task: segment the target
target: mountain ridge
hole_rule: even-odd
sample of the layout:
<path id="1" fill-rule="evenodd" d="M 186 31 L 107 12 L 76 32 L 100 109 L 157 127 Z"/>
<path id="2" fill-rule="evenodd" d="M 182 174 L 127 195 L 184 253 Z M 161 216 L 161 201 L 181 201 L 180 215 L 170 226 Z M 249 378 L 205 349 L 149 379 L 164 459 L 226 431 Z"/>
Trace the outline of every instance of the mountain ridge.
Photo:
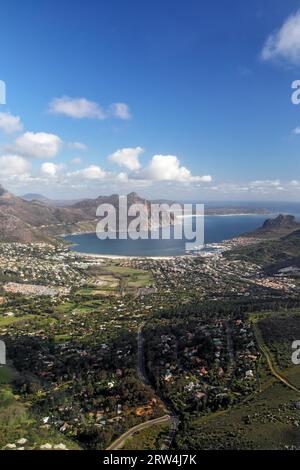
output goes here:
<path id="1" fill-rule="evenodd" d="M 96 211 L 99 205 L 104 203 L 111 204 L 116 208 L 118 215 L 119 201 L 119 195 L 115 194 L 108 196 L 100 196 L 94 199 L 85 199 L 68 206 L 60 207 L 54 206 L 39 200 L 32 200 L 28 201 L 9 192 L 0 185 L 0 241 L 5 242 L 18 242 L 22 243 L 41 242 L 46 242 L 53 243 L 58 240 L 55 237 L 67 234 L 77 233 L 92 232 L 96 230 L 96 226 L 99 221 L 96 217 Z M 128 206 L 135 203 L 150 207 L 151 201 L 140 197 L 137 193 L 133 192 L 127 195 Z M 168 214 L 164 213 L 162 216 L 162 223 L 167 220 Z M 171 224 L 173 220 L 171 216 Z"/>
<path id="2" fill-rule="evenodd" d="M 265 239 L 272 238 L 280 238 L 286 235 L 288 235 L 299 229 L 300 231 L 300 223 L 296 221 L 296 217 L 294 215 L 286 214 L 280 214 L 276 217 L 265 220 L 262 226 L 251 232 L 248 232 L 242 235 L 242 237 L 259 238 Z"/>

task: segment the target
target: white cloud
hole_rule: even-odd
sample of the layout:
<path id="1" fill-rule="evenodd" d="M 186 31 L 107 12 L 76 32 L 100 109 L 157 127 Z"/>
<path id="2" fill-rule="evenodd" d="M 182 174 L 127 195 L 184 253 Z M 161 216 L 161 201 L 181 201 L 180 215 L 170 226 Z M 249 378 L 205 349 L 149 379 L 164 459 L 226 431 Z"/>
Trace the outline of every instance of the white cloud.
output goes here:
<path id="1" fill-rule="evenodd" d="M 112 117 L 124 120 L 127 120 L 131 118 L 129 107 L 126 103 L 118 102 L 120 103 L 114 103 L 109 106 L 107 110 L 101 107 L 98 103 L 88 100 L 84 97 L 80 98 L 74 98 L 66 96 L 59 98 L 54 98 L 49 106 L 49 112 L 53 114 L 62 114 L 77 119 L 81 119 L 86 118 L 102 120 Z"/>
<path id="2" fill-rule="evenodd" d="M 250 183 L 250 187 L 255 188 L 274 188 L 282 186 L 280 180 L 255 180 Z"/>
<path id="3" fill-rule="evenodd" d="M 86 144 L 79 142 L 71 142 L 68 144 L 69 148 L 82 151 L 86 151 L 88 148 Z"/>
<path id="4" fill-rule="evenodd" d="M 27 132 L 22 135 L 16 139 L 14 147 L 15 151 L 19 154 L 34 158 L 42 159 L 46 159 L 53 158 L 57 155 L 61 148 L 62 144 L 62 140 L 56 135 L 43 132 L 35 133 L 31 132 Z"/>
<path id="5" fill-rule="evenodd" d="M 126 103 L 113 103 L 110 107 L 110 112 L 112 116 L 123 120 L 129 120 L 131 117 L 131 115 L 129 107 Z"/>
<path id="6" fill-rule="evenodd" d="M 127 183 L 129 181 L 128 174 L 124 172 L 120 172 L 117 176 L 118 177 L 116 177 L 119 182 L 123 183 Z"/>
<path id="7" fill-rule="evenodd" d="M 296 135 L 299 135 L 300 133 L 300 127 L 295 127 L 297 128 L 293 129 L 292 133 Z"/>
<path id="8" fill-rule="evenodd" d="M 103 119 L 107 118 L 104 112 L 96 102 L 90 101 L 85 98 L 73 98 L 65 96 L 60 98 L 56 98 L 50 103 L 49 108 L 50 113 L 57 114 L 61 114 L 77 119 L 88 118 Z"/>
<path id="9" fill-rule="evenodd" d="M 41 165 L 41 172 L 43 176 L 50 177 L 52 178 L 57 176 L 60 170 L 64 169 L 64 165 L 60 164 L 55 164 L 51 162 L 46 162 Z"/>
<path id="10" fill-rule="evenodd" d="M 77 172 L 68 173 L 67 177 L 76 178 L 82 178 L 88 180 L 103 180 L 107 175 L 107 173 L 98 166 L 94 165 L 90 165 L 90 166 L 81 170 L 75 171 Z"/>
<path id="11" fill-rule="evenodd" d="M 29 162 L 24 158 L 20 156 L 14 155 L 5 155 L 0 157 L 0 178 L 5 178 L 22 177 L 28 174 L 30 170 L 31 166 Z"/>
<path id="12" fill-rule="evenodd" d="M 282 60 L 293 65 L 300 65 L 300 9 L 295 14 L 291 15 L 283 24 L 280 29 L 272 33 L 267 39 L 261 53 L 263 60 Z"/>
<path id="13" fill-rule="evenodd" d="M 15 116 L 10 113 L 0 112 L 0 128 L 4 133 L 9 134 L 17 132 L 22 131 L 23 127 L 23 125 L 19 116 Z"/>
<path id="14" fill-rule="evenodd" d="M 134 148 L 126 148 L 120 149 L 108 156 L 108 160 L 121 166 L 125 166 L 127 168 L 131 171 L 135 171 L 139 170 L 141 166 L 139 161 L 139 157 L 144 151 L 144 149 L 140 147 L 136 147 Z"/>
<path id="15" fill-rule="evenodd" d="M 151 160 L 149 165 L 145 169 L 140 172 L 140 176 L 145 179 L 156 181 L 164 181 L 193 182 L 211 182 L 213 178 L 209 175 L 203 176 L 192 176 L 190 171 L 186 167 L 180 166 L 180 162 L 176 156 L 170 155 L 154 155 Z"/>
<path id="16" fill-rule="evenodd" d="M 254 180 L 256 181 L 240 182 L 219 182 L 219 184 L 208 187 L 206 187 L 206 190 L 228 195 L 234 195 L 238 198 L 238 194 L 243 195 L 247 193 L 246 197 L 250 197 L 250 200 L 254 196 L 269 196 L 271 195 L 277 197 L 277 192 L 286 192 L 291 191 L 291 188 L 297 187 L 297 181 L 283 182 L 279 180 Z"/>

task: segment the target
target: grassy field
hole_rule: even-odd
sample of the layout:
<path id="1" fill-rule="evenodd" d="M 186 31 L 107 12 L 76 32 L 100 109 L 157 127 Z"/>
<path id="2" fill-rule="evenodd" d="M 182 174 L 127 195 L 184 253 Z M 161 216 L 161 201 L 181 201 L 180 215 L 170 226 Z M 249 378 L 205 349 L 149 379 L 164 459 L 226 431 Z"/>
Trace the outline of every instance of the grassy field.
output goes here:
<path id="1" fill-rule="evenodd" d="M 153 279 L 152 274 L 148 271 L 119 266 L 108 266 L 105 268 L 105 272 L 114 276 L 121 279 L 128 287 L 144 287 L 153 283 Z"/>
<path id="2" fill-rule="evenodd" d="M 91 271 L 90 286 L 86 286 L 80 289 L 75 293 L 78 295 L 86 295 L 90 294 L 97 295 L 128 293 L 133 293 L 137 292 L 139 288 L 143 288 L 154 284 L 154 280 L 151 272 L 140 269 L 137 269 L 121 266 L 118 261 L 110 260 L 106 264 L 100 267 L 94 268 Z"/>
<path id="3" fill-rule="evenodd" d="M 1 317 L 0 320 L 0 327 L 8 326 L 13 324 L 15 323 L 28 321 L 33 319 L 37 317 L 34 315 L 32 315 L 28 314 L 30 315 L 25 315 L 18 317 Z"/>

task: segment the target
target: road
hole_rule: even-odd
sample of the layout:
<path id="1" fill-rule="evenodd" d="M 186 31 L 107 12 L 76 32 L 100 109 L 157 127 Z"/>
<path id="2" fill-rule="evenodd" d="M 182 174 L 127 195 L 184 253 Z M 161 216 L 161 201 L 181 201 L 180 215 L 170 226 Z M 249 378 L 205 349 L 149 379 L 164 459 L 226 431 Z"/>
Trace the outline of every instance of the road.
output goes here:
<path id="1" fill-rule="evenodd" d="M 179 419 L 170 404 L 160 397 L 160 400 L 163 402 L 168 414 L 158 418 L 144 422 L 131 428 L 113 442 L 106 450 L 117 450 L 122 448 L 128 438 L 140 431 L 151 427 L 155 425 L 170 422 L 170 430 L 161 449 L 164 450 L 169 449 L 177 431 L 179 423 Z M 146 371 L 145 360 L 143 330 L 143 324 L 139 329 L 137 334 L 138 352 L 137 371 L 140 379 L 147 387 L 152 387 L 150 380 Z M 156 392 L 153 388 L 153 391 L 156 395 Z"/>
<path id="2" fill-rule="evenodd" d="M 153 388 L 149 379 L 146 369 L 145 364 L 144 342 L 143 333 L 143 325 L 141 325 L 138 331 L 138 374 L 141 380 L 144 384 Z M 169 449 L 171 445 L 177 431 L 179 424 L 179 420 L 174 409 L 172 408 L 171 404 L 167 402 L 163 397 L 159 397 L 163 403 L 168 413 L 170 424 L 170 431 L 168 435 L 162 448 L 163 451 Z M 153 389 L 153 392 L 156 393 L 157 392 Z"/>
<path id="3" fill-rule="evenodd" d="M 170 417 L 169 415 L 165 415 L 165 416 L 150 420 L 135 426 L 127 431 L 113 442 L 107 449 L 108 450 L 119 450 L 124 444 L 128 438 L 132 436 L 136 433 L 143 430 L 153 426 L 154 425 L 166 423 L 170 421 Z"/>
<path id="4" fill-rule="evenodd" d="M 225 321 L 226 329 L 227 346 L 228 358 L 228 368 L 227 372 L 228 380 L 228 384 L 230 384 L 232 380 L 233 373 L 235 369 L 236 365 L 233 345 L 232 334 L 232 328 L 230 324 L 230 320 Z"/>
<path id="5" fill-rule="evenodd" d="M 281 373 L 276 370 L 273 364 L 272 359 L 267 347 L 264 342 L 260 333 L 257 326 L 253 324 L 254 332 L 257 342 L 261 351 L 264 355 L 267 361 L 268 365 L 269 368 L 272 374 L 279 380 L 295 392 L 300 393 L 300 390 L 288 381 Z"/>
<path id="6" fill-rule="evenodd" d="M 268 365 L 273 375 L 283 383 L 291 389 L 297 392 L 298 393 L 300 393 L 300 390 L 292 384 L 283 376 L 278 372 L 276 370 L 273 365 L 271 357 L 268 351 L 265 346 L 260 345 L 260 348 L 267 360 Z"/>
<path id="7" fill-rule="evenodd" d="M 140 380 L 146 385 L 151 387 L 150 383 L 147 372 L 146 373 L 145 363 L 144 344 L 144 340 L 142 332 L 143 328 L 143 325 L 139 327 L 138 332 L 138 340 L 137 338 L 138 344 L 138 368 L 137 366 L 138 373 Z"/>

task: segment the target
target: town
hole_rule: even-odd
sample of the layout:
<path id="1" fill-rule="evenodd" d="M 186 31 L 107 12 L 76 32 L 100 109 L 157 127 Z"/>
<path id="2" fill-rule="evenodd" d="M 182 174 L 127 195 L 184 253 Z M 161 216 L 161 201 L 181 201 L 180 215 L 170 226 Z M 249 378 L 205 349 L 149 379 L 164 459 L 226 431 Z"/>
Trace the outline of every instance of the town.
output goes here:
<path id="1" fill-rule="evenodd" d="M 1 394 L 0 412 L 22 413 L 8 431 L 0 431 L 0 447 L 7 449 L 105 449 L 116 439 L 131 428 L 149 423 L 149 427 L 139 433 L 139 445 L 154 448 L 180 445 L 186 439 L 184 423 L 225 410 L 233 409 L 256 394 L 261 385 L 262 350 L 259 346 L 251 315 L 268 309 L 279 310 L 286 305 L 294 309 L 299 303 L 299 284 L 296 276 L 281 277 L 266 275 L 259 264 L 227 258 L 228 242 L 210 256 L 187 256 L 161 259 L 149 258 L 111 258 L 78 254 L 61 245 L 4 243 L 0 247 L 1 290 L 0 315 L 0 334 L 7 347 L 8 364 L 0 369 Z M 134 434 L 129 441 L 122 442 L 122 446 L 136 446 Z M 175 413 L 174 427 L 163 417 Z M 231 249 L 244 243 L 237 240 L 229 242 Z M 161 423 L 151 426 L 158 418 Z"/>

